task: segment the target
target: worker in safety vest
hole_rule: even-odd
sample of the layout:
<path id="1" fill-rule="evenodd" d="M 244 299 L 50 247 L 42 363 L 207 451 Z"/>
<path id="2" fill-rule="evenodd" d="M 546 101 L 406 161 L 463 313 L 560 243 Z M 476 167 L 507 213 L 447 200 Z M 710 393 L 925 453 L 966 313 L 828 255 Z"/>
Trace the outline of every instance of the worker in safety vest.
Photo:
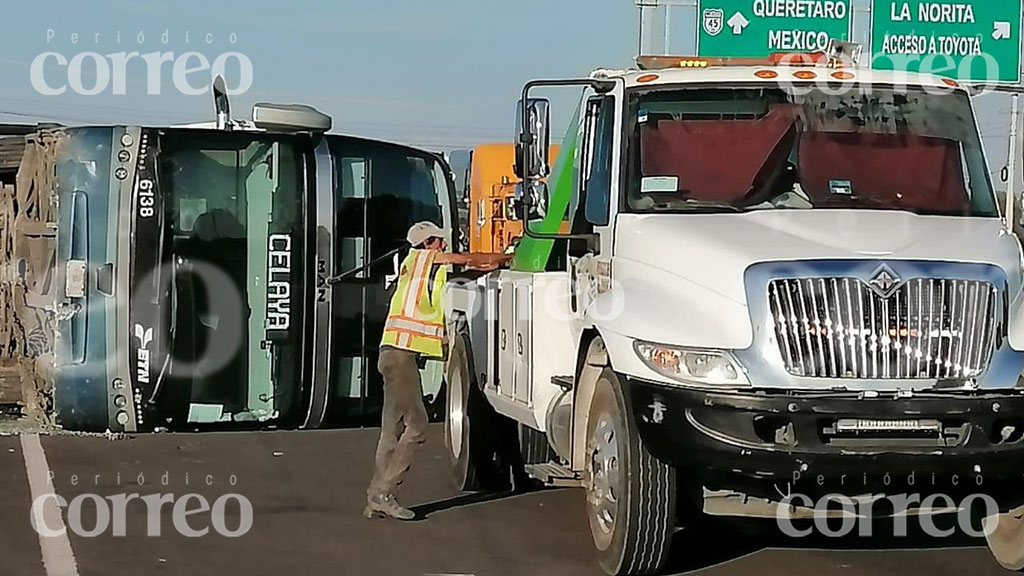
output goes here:
<path id="1" fill-rule="evenodd" d="M 444 231 L 431 222 L 419 222 L 410 228 L 406 239 L 413 248 L 402 263 L 396 290 L 392 298 L 381 344 L 378 366 L 384 381 L 384 398 L 381 434 L 376 454 L 374 475 L 367 492 L 367 505 L 363 514 L 368 518 L 378 514 L 404 520 L 414 519 L 415 513 L 399 505 L 394 496 L 394 491 L 411 464 L 414 454 L 424 441 L 428 422 L 420 379 L 419 366 L 421 359 L 443 357 L 444 329 L 443 293 L 447 275 L 446 265 L 457 264 L 480 270 L 492 270 L 511 259 L 511 255 L 493 254 L 448 254 Z"/>

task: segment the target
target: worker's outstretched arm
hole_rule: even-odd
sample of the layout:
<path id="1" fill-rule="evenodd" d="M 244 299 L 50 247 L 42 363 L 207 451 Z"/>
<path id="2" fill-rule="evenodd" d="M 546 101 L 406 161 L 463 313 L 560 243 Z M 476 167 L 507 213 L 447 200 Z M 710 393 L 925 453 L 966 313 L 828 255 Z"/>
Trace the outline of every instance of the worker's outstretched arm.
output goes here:
<path id="1" fill-rule="evenodd" d="M 514 255 L 508 254 L 463 253 L 455 254 L 441 253 L 436 256 L 434 261 L 438 264 L 447 264 L 460 265 L 479 270 L 494 270 L 513 259 Z"/>

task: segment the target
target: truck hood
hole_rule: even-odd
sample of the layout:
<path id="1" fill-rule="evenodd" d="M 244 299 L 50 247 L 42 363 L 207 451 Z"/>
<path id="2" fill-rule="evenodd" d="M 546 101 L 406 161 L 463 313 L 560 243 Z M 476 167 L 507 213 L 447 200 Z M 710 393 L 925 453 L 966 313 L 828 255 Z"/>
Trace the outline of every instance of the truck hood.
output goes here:
<path id="1" fill-rule="evenodd" d="M 1001 267 L 1007 275 L 1012 300 L 1020 289 L 1020 248 L 1015 236 L 1006 234 L 1000 219 L 916 215 L 908 212 L 885 211 L 808 210 L 794 211 L 774 210 L 736 214 L 675 214 L 655 215 L 623 214 L 618 217 L 614 259 L 630 260 L 687 280 L 739 304 L 746 304 L 744 274 L 749 266 L 763 262 L 809 260 L 915 260 L 991 264 Z"/>

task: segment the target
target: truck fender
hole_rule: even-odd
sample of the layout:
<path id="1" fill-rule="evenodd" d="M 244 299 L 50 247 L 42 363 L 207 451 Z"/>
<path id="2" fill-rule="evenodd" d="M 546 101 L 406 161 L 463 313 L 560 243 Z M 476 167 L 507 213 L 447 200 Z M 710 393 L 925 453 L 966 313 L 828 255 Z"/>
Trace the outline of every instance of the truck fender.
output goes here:
<path id="1" fill-rule="evenodd" d="M 1012 349 L 1019 351 L 1024 350 L 1024 292 L 1020 292 L 1014 299 L 1009 302 L 1007 338 L 1009 344 Z"/>
<path id="2" fill-rule="evenodd" d="M 445 296 L 446 329 L 449 340 L 460 334 L 464 334 L 469 338 L 470 348 L 470 363 L 481 389 L 486 385 L 487 345 L 487 328 L 485 298 L 486 290 L 483 285 L 473 282 L 454 280 L 448 283 Z"/>
<path id="3" fill-rule="evenodd" d="M 579 361 L 575 387 L 574 416 L 575 423 L 573 427 L 572 452 L 571 468 L 575 471 L 582 471 L 585 466 L 585 453 L 586 433 L 591 403 L 593 399 L 598 379 L 604 368 L 610 365 L 609 358 L 600 334 L 595 328 L 585 332 L 581 340 Z"/>

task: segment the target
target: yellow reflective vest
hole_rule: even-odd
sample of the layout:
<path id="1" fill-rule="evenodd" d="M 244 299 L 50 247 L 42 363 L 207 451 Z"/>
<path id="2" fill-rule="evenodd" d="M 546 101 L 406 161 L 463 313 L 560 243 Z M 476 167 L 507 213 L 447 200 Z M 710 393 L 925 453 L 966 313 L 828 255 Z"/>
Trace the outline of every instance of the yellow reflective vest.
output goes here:
<path id="1" fill-rule="evenodd" d="M 431 283 L 431 273 L 437 251 L 412 249 L 401 265 L 396 291 L 392 297 L 381 345 L 417 352 L 428 357 L 443 357 L 444 322 L 443 293 L 447 277 L 447 268 L 441 265 Z"/>

